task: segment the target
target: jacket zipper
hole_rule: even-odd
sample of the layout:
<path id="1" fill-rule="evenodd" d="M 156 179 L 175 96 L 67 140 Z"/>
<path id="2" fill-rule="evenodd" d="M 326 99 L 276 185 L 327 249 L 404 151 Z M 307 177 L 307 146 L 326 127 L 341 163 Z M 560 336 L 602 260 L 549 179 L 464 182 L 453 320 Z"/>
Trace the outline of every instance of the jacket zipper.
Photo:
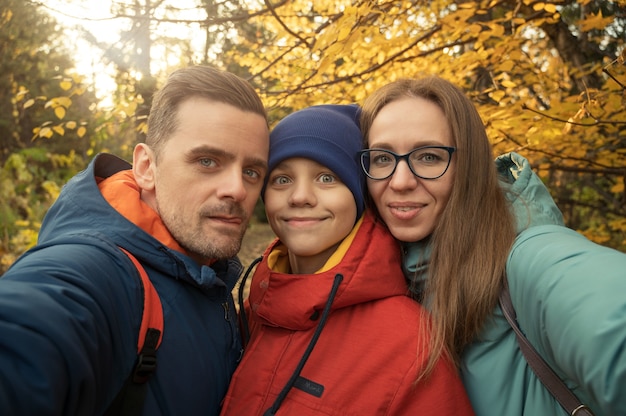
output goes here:
<path id="1" fill-rule="evenodd" d="M 231 308 L 227 298 L 226 301 L 222 302 L 222 306 L 224 310 L 224 319 L 228 324 L 230 329 L 231 335 L 231 348 L 234 349 L 237 345 L 237 329 L 235 326 L 235 320 L 231 319 Z M 243 348 L 239 348 L 239 355 L 237 359 L 237 363 L 241 360 L 243 353 Z"/>

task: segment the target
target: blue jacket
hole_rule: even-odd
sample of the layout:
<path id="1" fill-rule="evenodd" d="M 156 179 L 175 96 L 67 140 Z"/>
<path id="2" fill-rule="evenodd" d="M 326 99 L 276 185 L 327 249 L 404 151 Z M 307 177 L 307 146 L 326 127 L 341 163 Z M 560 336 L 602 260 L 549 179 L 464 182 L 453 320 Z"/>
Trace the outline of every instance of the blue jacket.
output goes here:
<path id="1" fill-rule="evenodd" d="M 512 299 L 521 329 L 540 354 L 583 402 L 599 416 L 626 415 L 626 254 L 593 243 L 574 231 L 563 226 L 562 216 L 542 182 L 532 171 L 526 159 L 513 152 L 499 157 L 495 162 L 499 172 L 508 178 L 502 182 L 516 217 L 518 235 L 509 254 L 506 269 Z M 519 348 L 514 333 L 497 306 L 480 336 L 467 347 L 462 358 L 462 377 L 477 416 L 504 415 L 508 416 L 567 415 L 558 403 L 544 387 L 528 365 Z M 410 245 L 404 266 L 415 270 L 415 257 L 428 248 L 417 243 Z"/>
<path id="2" fill-rule="evenodd" d="M 157 370 L 149 382 L 143 415 L 216 415 L 240 356 L 241 348 L 231 291 L 242 269 L 238 259 L 218 262 L 210 267 L 199 265 L 186 255 L 167 247 L 126 219 L 107 203 L 97 187 L 96 177 L 105 178 L 131 165 L 113 156 L 104 154 L 96 157 L 87 169 L 69 181 L 44 219 L 37 246 L 19 259 L 0 279 L 0 407 L 2 415 L 101 415 L 122 386 L 136 360 L 138 332 L 141 320 L 143 292 L 136 268 L 117 246 L 125 247 L 142 263 L 158 293 L 163 306 L 164 320 L 163 340 L 157 354 Z"/>

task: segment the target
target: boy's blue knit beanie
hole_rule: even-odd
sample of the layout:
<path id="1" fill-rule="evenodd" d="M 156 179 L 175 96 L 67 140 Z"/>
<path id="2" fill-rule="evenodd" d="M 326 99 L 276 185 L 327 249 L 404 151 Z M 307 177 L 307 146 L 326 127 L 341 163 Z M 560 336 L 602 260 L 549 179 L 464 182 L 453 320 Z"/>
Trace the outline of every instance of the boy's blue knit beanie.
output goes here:
<path id="1" fill-rule="evenodd" d="M 350 105 L 321 105 L 309 107 L 286 116 L 275 126 L 270 135 L 269 162 L 269 173 L 282 161 L 290 158 L 299 157 L 310 159 L 328 168 L 337 175 L 353 194 L 357 209 L 357 220 L 362 215 L 365 206 L 363 190 L 364 186 L 363 178 L 357 157 L 362 145 L 362 138 L 358 122 L 360 108 L 355 104 Z"/>

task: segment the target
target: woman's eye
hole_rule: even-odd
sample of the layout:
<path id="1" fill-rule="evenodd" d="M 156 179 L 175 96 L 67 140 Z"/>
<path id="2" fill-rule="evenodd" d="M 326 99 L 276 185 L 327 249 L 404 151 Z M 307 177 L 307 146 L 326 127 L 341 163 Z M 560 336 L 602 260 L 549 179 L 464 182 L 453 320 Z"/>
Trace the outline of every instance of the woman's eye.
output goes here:
<path id="1" fill-rule="evenodd" d="M 376 164 L 386 164 L 390 163 L 391 159 L 389 155 L 383 154 L 379 155 L 378 155 L 373 158 L 372 162 Z"/>
<path id="2" fill-rule="evenodd" d="M 441 161 L 442 159 L 442 157 L 434 153 L 428 153 L 423 155 L 423 160 L 426 162 L 432 163 Z"/>

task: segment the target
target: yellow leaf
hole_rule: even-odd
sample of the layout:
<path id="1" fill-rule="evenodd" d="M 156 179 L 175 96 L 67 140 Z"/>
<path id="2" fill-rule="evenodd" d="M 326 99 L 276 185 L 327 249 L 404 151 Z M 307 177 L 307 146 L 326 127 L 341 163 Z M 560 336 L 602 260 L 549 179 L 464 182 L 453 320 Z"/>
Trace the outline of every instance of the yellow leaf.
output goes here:
<path id="1" fill-rule="evenodd" d="M 62 107 L 68 108 L 71 106 L 72 102 L 72 100 L 68 97 L 58 97 L 55 99 L 58 104 L 64 106 Z"/>
<path id="2" fill-rule="evenodd" d="M 380 51 L 377 56 L 377 62 L 380 66 L 385 60 L 386 56 L 384 52 L 382 51 Z"/>
<path id="3" fill-rule="evenodd" d="M 556 11 L 556 5 L 554 4 L 549 3 L 544 5 L 544 10 L 549 13 L 555 13 Z"/>
<path id="4" fill-rule="evenodd" d="M 13 14 L 11 10 L 7 10 L 6 12 L 2 14 L 3 21 L 1 22 L 4 24 L 8 23 L 12 18 Z"/>
<path id="5" fill-rule="evenodd" d="M 622 181 L 618 181 L 615 185 L 611 187 L 611 192 L 614 193 L 619 194 L 623 193 L 625 189 L 624 182 Z"/>
<path id="6" fill-rule="evenodd" d="M 506 94 L 505 92 L 501 90 L 497 90 L 489 94 L 489 96 L 497 102 L 501 102 L 500 101 Z"/>
<path id="7" fill-rule="evenodd" d="M 506 60 L 501 64 L 499 65 L 498 70 L 502 71 L 503 72 L 508 72 L 512 70 L 514 65 L 514 62 L 511 60 Z"/>
<path id="8" fill-rule="evenodd" d="M 517 86 L 515 83 L 509 80 L 503 80 L 501 83 L 502 86 L 506 88 L 513 88 Z"/>
<path id="9" fill-rule="evenodd" d="M 82 126 L 78 128 L 77 133 L 78 137 L 82 138 L 86 133 L 87 129 L 83 126 Z"/>
<path id="10" fill-rule="evenodd" d="M 54 134 L 52 129 L 48 127 L 44 127 L 39 131 L 39 135 L 40 137 L 51 138 L 53 135 Z"/>
<path id="11" fill-rule="evenodd" d="M 601 30 L 605 29 L 608 25 L 612 23 L 614 19 L 612 15 L 604 19 L 600 10 L 597 15 L 590 14 L 590 17 L 587 18 L 578 22 L 580 29 L 585 32 L 595 29 Z"/>
<path id="12" fill-rule="evenodd" d="M 348 37 L 351 31 L 351 26 L 347 25 L 346 25 L 341 28 L 341 29 L 338 36 L 337 41 L 342 41 Z"/>
<path id="13" fill-rule="evenodd" d="M 474 34 L 480 33 L 482 29 L 482 27 L 478 24 L 473 24 L 469 26 L 469 31 Z"/>
<path id="14" fill-rule="evenodd" d="M 499 24 L 494 24 L 489 26 L 492 32 L 492 36 L 498 37 L 503 36 L 505 31 L 504 26 L 503 26 Z"/>
<path id="15" fill-rule="evenodd" d="M 62 80 L 64 81 L 61 81 L 59 85 L 60 85 L 61 89 L 62 89 L 65 91 L 69 90 L 72 86 L 72 82 L 67 80 Z"/>
<path id="16" fill-rule="evenodd" d="M 57 118 L 62 119 L 65 117 L 66 111 L 64 107 L 60 106 L 59 106 L 54 109 L 54 112 L 57 117 Z"/>
<path id="17" fill-rule="evenodd" d="M 538 2 L 533 5 L 533 10 L 538 11 L 543 10 L 545 7 L 545 3 L 541 2 Z"/>
<path id="18" fill-rule="evenodd" d="M 339 43 L 332 43 L 327 49 L 324 54 L 324 58 L 322 59 L 336 59 L 339 54 L 343 49 L 343 45 Z"/>
<path id="19" fill-rule="evenodd" d="M 16 99 L 19 101 L 21 101 L 29 91 L 24 88 L 25 87 L 20 87 L 20 88 L 16 95 Z"/>
<path id="20" fill-rule="evenodd" d="M 69 121 L 64 125 L 69 129 L 75 129 L 77 124 L 75 121 Z"/>
<path id="21" fill-rule="evenodd" d="M 66 108 L 70 106 L 72 102 L 70 98 L 68 97 L 56 97 L 46 102 L 45 107 L 46 108 L 52 107 L 53 108 L 57 108 L 58 106 L 62 106 Z"/>
<path id="22" fill-rule="evenodd" d="M 62 136 L 63 136 L 65 131 L 63 127 L 61 125 L 57 125 L 52 128 L 53 131 Z"/>
<path id="23" fill-rule="evenodd" d="M 35 102 L 35 100 L 33 99 L 29 99 L 24 103 L 23 108 L 26 109 L 32 106 Z"/>

